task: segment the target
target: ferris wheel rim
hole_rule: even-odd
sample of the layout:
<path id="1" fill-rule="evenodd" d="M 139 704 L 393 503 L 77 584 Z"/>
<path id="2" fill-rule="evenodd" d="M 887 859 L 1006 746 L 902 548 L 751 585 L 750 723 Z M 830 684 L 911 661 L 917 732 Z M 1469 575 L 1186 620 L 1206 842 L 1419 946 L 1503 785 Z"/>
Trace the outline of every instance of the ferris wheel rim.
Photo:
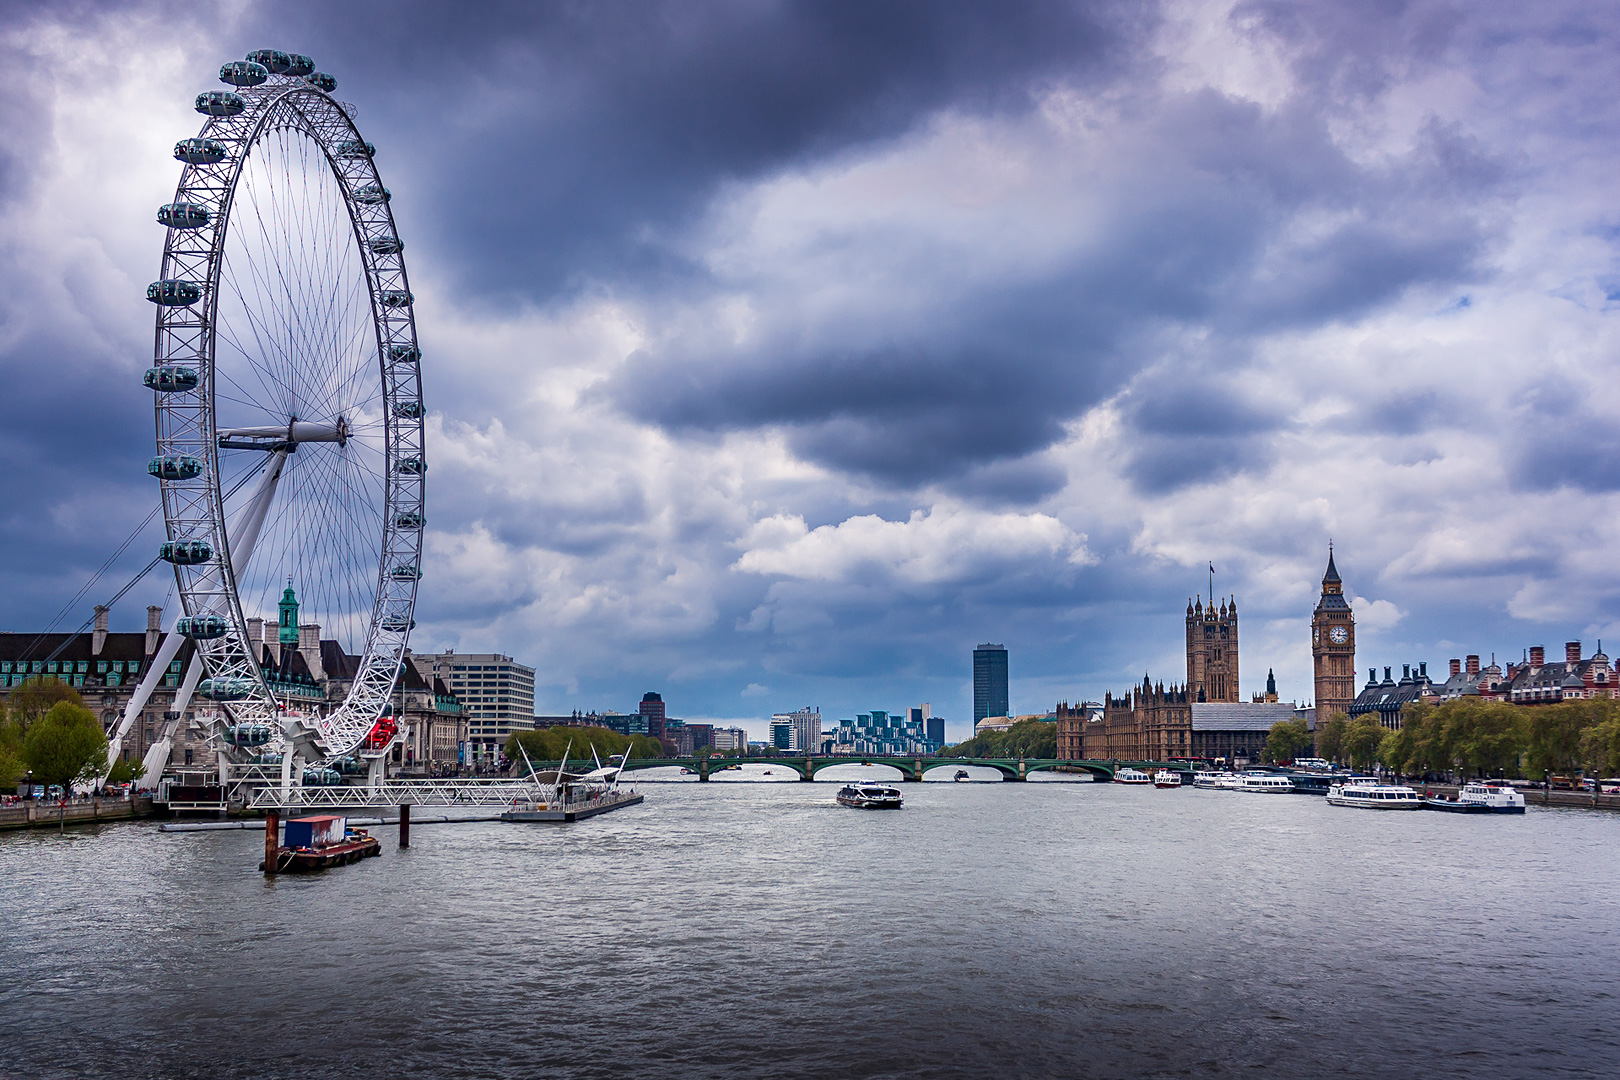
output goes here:
<path id="1" fill-rule="evenodd" d="M 292 76 L 198 97 L 198 111 L 209 115 L 197 137 L 177 145 L 202 144 L 195 157 L 206 159 L 222 148 L 217 160 L 186 160 L 173 203 L 160 210 L 160 222 L 169 225 L 160 278 L 148 292 L 159 305 L 152 374 L 196 364 L 193 388 L 154 395 L 159 461 L 197 460 L 202 471 L 189 477 L 190 463 L 161 476 L 167 542 L 188 627 L 224 628 L 223 634 L 195 641 L 216 700 L 234 723 L 266 723 L 294 742 L 306 757 L 336 758 L 359 748 L 383 713 L 402 673 L 420 575 L 425 461 L 418 348 L 411 297 L 398 231 L 370 150 L 347 108 L 329 96 L 330 87 Z M 225 249 L 244 172 L 268 132 L 292 128 L 318 146 L 342 195 L 350 226 L 348 236 L 363 268 L 381 398 L 383 473 L 376 584 L 356 671 L 344 702 L 327 714 L 289 722 L 287 701 L 270 686 L 260 661 L 262 644 L 249 641 L 227 511 L 221 450 L 227 448 L 218 427 L 220 299 L 225 293 Z M 280 450 L 265 432 L 229 432 L 234 437 L 263 439 L 265 477 L 280 473 L 297 447 L 295 416 Z M 306 441 L 344 441 L 346 418 L 338 416 L 333 439 L 323 429 L 301 431 Z"/>

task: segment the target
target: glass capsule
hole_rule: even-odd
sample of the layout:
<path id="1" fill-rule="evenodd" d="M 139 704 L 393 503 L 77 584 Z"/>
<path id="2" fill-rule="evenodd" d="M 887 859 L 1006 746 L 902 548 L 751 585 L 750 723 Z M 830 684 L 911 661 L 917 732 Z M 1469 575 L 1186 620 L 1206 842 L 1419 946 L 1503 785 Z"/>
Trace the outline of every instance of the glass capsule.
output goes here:
<path id="1" fill-rule="evenodd" d="M 208 91 L 198 95 L 195 101 L 195 111 L 206 115 L 219 117 L 239 115 L 245 108 L 245 102 L 239 95 L 228 91 Z"/>
<path id="2" fill-rule="evenodd" d="M 173 153 L 175 159 L 190 164 L 214 164 L 223 160 L 228 152 L 225 145 L 215 140 L 200 138 L 188 138 L 176 142 Z"/>
<path id="3" fill-rule="evenodd" d="M 195 389 L 199 382 L 198 370 L 182 366 L 165 365 L 148 369 L 143 380 L 145 386 L 155 391 L 163 393 L 183 392 Z"/>
<path id="4" fill-rule="evenodd" d="M 319 90 L 329 94 L 335 91 L 337 83 L 334 77 L 324 72 L 316 72 L 305 77 L 305 81 Z"/>
<path id="5" fill-rule="evenodd" d="M 149 284 L 147 298 L 150 302 L 162 306 L 188 306 L 196 302 L 201 298 L 202 290 L 200 286 L 193 282 L 177 279 L 165 279 Z"/>
<path id="6" fill-rule="evenodd" d="M 215 640 L 226 635 L 228 627 L 223 617 L 216 615 L 205 615 L 203 616 L 183 616 L 177 620 L 175 628 L 180 635 L 197 640 Z"/>
<path id="7" fill-rule="evenodd" d="M 157 216 L 157 222 L 168 227 L 182 230 L 202 228 L 209 224 L 212 216 L 207 208 L 196 204 L 182 202 L 162 205 L 159 209 Z"/>
<path id="8" fill-rule="evenodd" d="M 203 463 L 199 458 L 189 455 L 166 455 L 155 457 L 149 462 L 148 471 L 150 475 L 161 480 L 180 481 L 192 479 L 201 474 L 203 470 Z"/>
<path id="9" fill-rule="evenodd" d="M 266 82 L 270 71 L 263 65 L 249 60 L 229 61 L 222 66 L 219 72 L 220 81 L 240 87 L 256 86 Z"/>
<path id="10" fill-rule="evenodd" d="M 190 540 L 166 541 L 160 546 L 160 558 L 173 564 L 182 566 L 197 565 L 209 561 L 213 556 L 212 546 L 207 540 L 194 539 Z"/>
<path id="11" fill-rule="evenodd" d="M 247 61 L 259 64 L 276 74 L 289 74 L 292 66 L 292 59 L 288 54 L 280 50 L 266 49 L 261 49 L 247 53 Z"/>

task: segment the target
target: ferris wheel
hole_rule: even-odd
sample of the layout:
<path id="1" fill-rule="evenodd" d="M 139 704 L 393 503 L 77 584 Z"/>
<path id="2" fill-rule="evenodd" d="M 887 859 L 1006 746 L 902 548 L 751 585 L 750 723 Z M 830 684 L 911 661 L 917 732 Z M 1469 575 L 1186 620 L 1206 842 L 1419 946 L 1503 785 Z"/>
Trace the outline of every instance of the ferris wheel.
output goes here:
<path id="1" fill-rule="evenodd" d="M 154 392 L 157 452 L 148 469 L 161 483 L 167 537 L 159 553 L 174 569 L 182 611 L 153 666 L 168 666 L 185 639 L 197 646 L 180 691 L 219 703 L 227 752 L 242 757 L 274 749 L 314 762 L 359 752 L 375 758 L 396 738 L 385 717 L 406 653 L 420 574 L 426 466 L 418 347 L 402 245 L 374 160 L 375 148 L 359 134 L 351 107 L 334 99 L 335 81 L 302 55 L 260 49 L 219 69 L 225 88 L 198 94 L 194 108 L 206 118 L 197 136 L 179 141 L 173 155 L 185 165 L 173 201 L 157 211 L 167 231 L 160 276 L 146 294 L 157 307 L 154 360 L 144 382 Z M 275 642 L 278 608 L 294 589 L 301 624 L 318 624 L 343 652 L 347 696 L 329 706 L 287 670 L 285 651 L 266 646 L 257 630 L 268 624 Z"/>

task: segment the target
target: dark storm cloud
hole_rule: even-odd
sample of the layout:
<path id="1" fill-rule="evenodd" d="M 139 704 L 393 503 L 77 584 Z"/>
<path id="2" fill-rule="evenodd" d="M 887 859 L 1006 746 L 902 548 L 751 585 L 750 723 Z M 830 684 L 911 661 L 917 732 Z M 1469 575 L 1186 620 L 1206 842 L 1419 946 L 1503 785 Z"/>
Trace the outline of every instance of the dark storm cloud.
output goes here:
<path id="1" fill-rule="evenodd" d="M 1025 107 L 1031 88 L 1055 75 L 1083 81 L 1122 64 L 1135 12 L 1106 3 L 773 3 L 739 0 L 730 3 L 558 4 L 505 3 L 468 8 L 427 2 L 261 9 L 259 26 L 243 32 L 308 52 L 364 92 L 367 112 L 408 139 L 431 130 L 431 146 L 411 154 L 416 183 L 432 202 L 455 209 L 421 222 L 464 288 L 486 301 L 543 300 L 569 284 L 609 277 L 620 288 L 671 287 L 693 271 L 682 260 L 646 239 L 680 226 L 705 208 L 722 181 L 755 177 L 812 156 L 906 131 L 921 117 L 943 107 L 994 110 Z"/>
<path id="2" fill-rule="evenodd" d="M 605 388 L 628 412 L 678 430 L 725 430 L 780 424 L 798 452 L 820 463 L 894 483 L 947 482 L 987 463 L 1025 456 L 1059 439 L 1064 423 L 1110 394 L 1149 363 L 1185 367 L 1192 359 L 1164 358 L 1163 330 L 1206 327 L 1218 332 L 1237 366 L 1254 334 L 1353 319 L 1417 286 L 1476 280 L 1492 228 L 1479 209 L 1501 186 L 1502 168 L 1454 132 L 1430 124 L 1411 151 L 1390 161 L 1357 165 L 1329 135 L 1326 116 L 1289 109 L 1270 116 L 1252 105 L 1204 92 L 1190 98 L 1141 101 L 1131 122 L 1139 127 L 1097 185 L 1108 207 L 1101 234 L 1040 279 L 957 297 L 916 324 L 885 327 L 881 346 L 867 337 L 842 344 L 803 344 L 792 295 L 758 294 L 759 306 L 784 328 L 743 349 L 679 340 L 641 353 Z M 1174 475 L 1203 479 L 1265 460 L 1242 442 L 1267 439 L 1271 429 L 1259 424 L 1214 445 L 1198 431 L 1144 432 L 1162 445 L 1144 452 L 1138 480 L 1158 490 Z M 935 272 L 919 259 L 919 276 Z"/>

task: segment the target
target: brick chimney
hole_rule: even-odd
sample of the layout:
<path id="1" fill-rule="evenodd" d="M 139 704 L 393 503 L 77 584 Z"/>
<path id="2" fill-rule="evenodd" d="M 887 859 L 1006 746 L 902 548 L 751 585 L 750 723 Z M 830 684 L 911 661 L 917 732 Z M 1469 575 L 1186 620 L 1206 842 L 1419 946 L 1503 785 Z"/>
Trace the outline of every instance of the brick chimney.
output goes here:
<path id="1" fill-rule="evenodd" d="M 1480 657 L 1477 655 L 1469 655 L 1466 659 L 1466 671 L 1468 675 L 1473 676 L 1480 674 Z"/>
<path id="2" fill-rule="evenodd" d="M 103 649 L 107 637 L 108 627 L 109 607 L 102 605 L 97 605 L 94 610 L 94 626 L 92 638 L 92 656 L 99 656 Z"/>
<path id="3" fill-rule="evenodd" d="M 320 634 L 321 628 L 319 624 L 300 624 L 298 628 L 298 651 L 303 657 L 313 679 L 320 683 L 324 678 L 324 672 L 321 661 L 320 651 Z"/>
<path id="4" fill-rule="evenodd" d="M 247 634 L 247 641 L 254 651 L 255 660 L 259 657 L 264 635 L 264 620 L 260 618 L 251 618 L 246 620 Z"/>
<path id="5" fill-rule="evenodd" d="M 145 655 L 149 657 L 156 653 L 161 635 L 161 625 L 163 610 L 161 606 L 147 606 L 147 622 L 145 640 Z"/>
<path id="6" fill-rule="evenodd" d="M 1565 654 L 1566 662 L 1572 664 L 1580 663 L 1581 657 L 1581 641 L 1570 641 L 1565 643 Z"/>
<path id="7" fill-rule="evenodd" d="M 1452 678 L 1461 675 L 1461 661 L 1455 657 L 1449 660 L 1449 673 Z"/>
<path id="8" fill-rule="evenodd" d="M 1529 663 L 1532 668 L 1539 668 L 1545 665 L 1545 652 L 1544 647 L 1538 645 L 1530 648 L 1529 653 Z"/>

